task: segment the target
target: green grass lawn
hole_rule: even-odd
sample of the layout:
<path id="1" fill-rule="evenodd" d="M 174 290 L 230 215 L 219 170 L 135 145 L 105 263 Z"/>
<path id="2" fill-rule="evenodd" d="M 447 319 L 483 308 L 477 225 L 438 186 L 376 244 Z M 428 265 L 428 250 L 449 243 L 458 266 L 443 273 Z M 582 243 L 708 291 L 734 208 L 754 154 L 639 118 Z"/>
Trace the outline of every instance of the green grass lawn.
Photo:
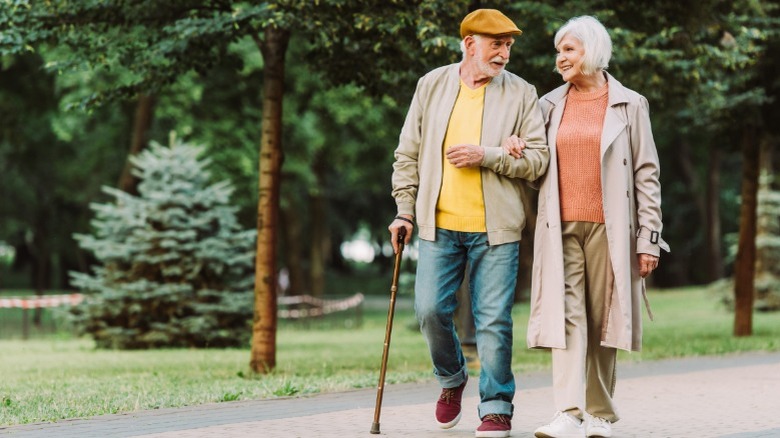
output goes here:
<path id="1" fill-rule="evenodd" d="M 124 351 L 95 350 L 91 340 L 59 336 L 27 340 L 0 340 L 0 426 L 122 412 L 224 401 L 266 398 L 371 387 L 376 386 L 385 328 L 386 310 L 366 311 L 360 328 L 313 327 L 307 330 L 297 325 L 281 324 L 277 341 L 277 368 L 269 375 L 254 376 L 248 371 L 249 349 Z M 754 318 L 754 337 L 732 338 L 733 315 L 719 304 L 716 297 L 700 288 L 653 291 L 650 297 L 656 321 L 646 323 L 644 349 L 641 353 L 619 353 L 622 362 L 697 355 L 714 355 L 757 350 L 780 351 L 780 314 L 756 314 Z M 400 309 L 396 314 L 387 377 L 387 383 L 431 381 L 431 368 L 426 347 L 409 310 Z M 525 304 L 514 307 L 515 331 L 513 368 L 519 380 L 524 372 L 548 368 L 549 352 L 525 349 L 525 331 L 529 309 Z"/>

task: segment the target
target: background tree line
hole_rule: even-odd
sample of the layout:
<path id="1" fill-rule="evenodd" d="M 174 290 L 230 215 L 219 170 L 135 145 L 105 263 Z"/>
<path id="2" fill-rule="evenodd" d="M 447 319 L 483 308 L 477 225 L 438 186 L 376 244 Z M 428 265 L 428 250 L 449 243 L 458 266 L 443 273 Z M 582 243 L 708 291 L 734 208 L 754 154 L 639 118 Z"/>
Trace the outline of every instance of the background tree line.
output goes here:
<path id="1" fill-rule="evenodd" d="M 2 287 L 23 285 L 39 290 L 69 287 L 68 270 L 88 271 L 91 256 L 79 250 L 72 236 L 89 230 L 89 203 L 102 199 L 101 185 L 114 185 L 132 193 L 137 183 L 128 172 L 127 157 L 145 148 L 150 139 L 165 139 L 171 131 L 193 143 L 206 145 L 216 178 L 233 180 L 241 224 L 258 229 L 255 334 L 275 325 L 276 272 L 283 266 L 290 272 L 290 293 L 324 293 L 337 288 L 324 282 L 327 270 L 350 270 L 338 248 L 362 228 L 378 246 L 386 240 L 386 225 L 395 212 L 389 184 L 393 149 L 417 78 L 436 66 L 459 60 L 457 31 L 463 15 L 479 6 L 502 9 L 526 32 L 517 39 L 508 68 L 535 85 L 540 96 L 559 85 L 551 39 L 559 26 L 572 16 L 586 14 L 600 17 L 612 34 L 615 52 L 609 69 L 623 83 L 648 97 L 662 168 L 665 237 L 672 246 L 652 280 L 660 287 L 707 283 L 733 274 L 738 265 L 752 282 L 758 168 L 771 172 L 778 140 L 778 94 L 779 10 L 773 1 L 661 1 L 657 2 L 590 0 L 533 2 L 501 1 L 275 1 L 256 4 L 229 0 L 33 2 L 25 0 L 3 0 L 0 10 L 0 128 L 0 238 L 17 248 L 16 269 L 30 276 L 25 280 L 0 279 Z M 522 243 L 523 266 L 529 266 L 531 238 Z M 730 255 L 741 229 L 742 257 Z M 380 252 L 376 265 L 388 267 L 391 260 Z M 529 271 L 523 271 L 520 284 L 527 284 Z M 527 192 L 532 213 L 535 193 Z"/>

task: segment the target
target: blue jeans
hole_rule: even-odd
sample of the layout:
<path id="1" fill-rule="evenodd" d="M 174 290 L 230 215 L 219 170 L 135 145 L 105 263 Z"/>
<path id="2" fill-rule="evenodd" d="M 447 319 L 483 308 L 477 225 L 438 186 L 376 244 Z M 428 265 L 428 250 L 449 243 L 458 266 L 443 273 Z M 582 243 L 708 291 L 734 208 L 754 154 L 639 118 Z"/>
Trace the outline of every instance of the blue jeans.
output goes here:
<path id="1" fill-rule="evenodd" d="M 415 309 L 422 333 L 428 344 L 436 377 L 443 388 L 458 387 L 467 376 L 466 364 L 454 326 L 453 315 L 457 304 L 456 293 L 464 278 L 467 261 L 469 269 L 469 284 L 472 308 L 476 329 L 476 342 L 481 365 L 479 386 L 480 402 L 478 409 L 480 419 L 488 414 L 512 415 L 515 384 L 511 369 L 512 347 L 512 322 L 511 313 L 517 276 L 519 249 L 517 242 L 494 246 L 488 244 L 486 233 L 455 232 L 436 228 L 436 241 L 419 240 L 419 254 L 415 290 Z"/>

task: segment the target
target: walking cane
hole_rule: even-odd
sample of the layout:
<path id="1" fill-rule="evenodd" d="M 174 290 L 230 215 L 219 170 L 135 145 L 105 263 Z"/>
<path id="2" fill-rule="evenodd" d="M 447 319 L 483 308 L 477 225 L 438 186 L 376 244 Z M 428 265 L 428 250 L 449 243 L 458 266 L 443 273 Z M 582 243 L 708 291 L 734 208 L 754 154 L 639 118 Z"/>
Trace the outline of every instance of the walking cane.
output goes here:
<path id="1" fill-rule="evenodd" d="M 396 295 L 401 262 L 406 232 L 406 228 L 402 227 L 398 229 L 397 241 L 398 243 L 398 250 L 395 255 L 395 259 L 391 289 L 390 302 L 388 312 L 385 336 L 378 388 L 377 393 L 373 423 L 370 432 L 372 434 L 380 434 L 380 425 L 379 420 L 384 387 L 388 356 L 391 337 Z"/>

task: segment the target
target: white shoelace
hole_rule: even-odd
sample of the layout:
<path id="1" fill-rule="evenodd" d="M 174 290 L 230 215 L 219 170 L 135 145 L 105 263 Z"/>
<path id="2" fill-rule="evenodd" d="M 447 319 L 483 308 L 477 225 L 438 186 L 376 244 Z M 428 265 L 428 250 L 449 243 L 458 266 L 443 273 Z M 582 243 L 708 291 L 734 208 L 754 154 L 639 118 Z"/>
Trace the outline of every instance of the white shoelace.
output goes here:
<path id="1" fill-rule="evenodd" d="M 595 428 L 607 428 L 610 426 L 610 422 L 607 420 L 603 418 L 599 417 L 591 417 L 590 423 L 590 427 Z"/>
<path id="2" fill-rule="evenodd" d="M 554 415 L 552 423 L 561 422 L 569 422 L 578 426 L 582 426 L 582 422 L 577 419 L 569 414 L 565 413 L 561 411 L 559 411 Z"/>

